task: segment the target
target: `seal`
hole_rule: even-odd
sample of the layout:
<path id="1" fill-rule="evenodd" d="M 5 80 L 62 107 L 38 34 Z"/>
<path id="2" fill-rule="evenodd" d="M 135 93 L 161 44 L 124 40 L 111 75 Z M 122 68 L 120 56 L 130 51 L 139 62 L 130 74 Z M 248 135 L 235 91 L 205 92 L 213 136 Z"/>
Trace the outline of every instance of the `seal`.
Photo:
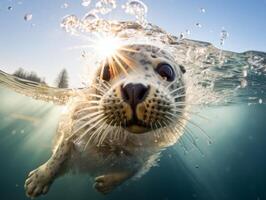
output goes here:
<path id="1" fill-rule="evenodd" d="M 88 173 L 95 178 L 94 188 L 105 195 L 127 180 L 134 177 L 139 177 L 155 165 L 162 150 L 176 143 L 182 134 L 186 121 L 183 114 L 186 108 L 186 86 L 183 75 L 185 71 L 184 67 L 178 64 L 169 52 L 152 45 L 134 44 L 123 46 L 113 55 L 102 62 L 95 74 L 93 82 L 90 87 L 77 90 L 75 96 L 68 98 L 67 109 L 59 122 L 52 155 L 49 160 L 29 174 L 25 183 L 26 195 L 32 198 L 47 193 L 51 185 L 56 178 L 68 172 Z"/>

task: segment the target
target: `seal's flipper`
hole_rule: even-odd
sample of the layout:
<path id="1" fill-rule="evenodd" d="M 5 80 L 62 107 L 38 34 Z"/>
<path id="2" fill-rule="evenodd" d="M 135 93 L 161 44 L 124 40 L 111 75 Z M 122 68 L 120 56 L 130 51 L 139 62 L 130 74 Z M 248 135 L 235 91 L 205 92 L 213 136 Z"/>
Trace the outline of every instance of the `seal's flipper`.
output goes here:
<path id="1" fill-rule="evenodd" d="M 50 87 L 43 83 L 39 83 L 32 81 L 23 79 L 6 73 L 0 70 L 0 86 L 3 86 L 8 88 L 19 93 L 33 98 L 39 100 L 50 102 L 52 102 L 56 104 L 63 104 L 67 103 L 70 97 L 75 95 L 75 91 L 71 89 L 65 89 Z"/>

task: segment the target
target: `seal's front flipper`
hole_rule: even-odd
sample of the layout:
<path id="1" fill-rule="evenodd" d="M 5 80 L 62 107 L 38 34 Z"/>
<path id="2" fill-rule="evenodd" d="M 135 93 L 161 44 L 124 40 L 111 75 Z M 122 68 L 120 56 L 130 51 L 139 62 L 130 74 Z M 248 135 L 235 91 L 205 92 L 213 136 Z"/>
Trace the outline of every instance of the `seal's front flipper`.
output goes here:
<path id="1" fill-rule="evenodd" d="M 112 173 L 96 177 L 94 186 L 100 193 L 105 194 L 109 193 L 110 192 L 125 181 L 134 175 L 134 173 L 126 172 L 114 172 L 116 173 Z"/>
<path id="2" fill-rule="evenodd" d="M 67 162 L 70 157 L 71 150 L 72 148 L 72 144 L 70 141 L 66 140 L 62 140 L 58 145 L 54 152 L 52 156 L 46 163 L 42 165 L 34 171 L 30 172 L 24 186 L 26 191 L 26 195 L 29 197 L 33 198 L 43 194 L 46 194 L 48 191 L 50 186 L 57 177 L 65 173 L 67 169 Z"/>
<path id="3" fill-rule="evenodd" d="M 42 194 L 46 194 L 48 192 L 49 188 L 52 183 L 54 179 L 46 164 L 44 164 L 35 170 L 29 173 L 29 174 L 24 186 L 26 191 L 26 195 L 29 197 L 33 198 L 38 196 Z"/>
<path id="4" fill-rule="evenodd" d="M 33 98 L 39 100 L 52 102 L 56 104 L 66 104 L 71 96 L 75 96 L 75 91 L 71 89 L 67 89 L 57 88 L 51 87 L 43 83 L 39 83 L 32 81 L 24 79 L 8 74 L 3 71 L 0 70 L 0 85 L 19 93 Z"/>

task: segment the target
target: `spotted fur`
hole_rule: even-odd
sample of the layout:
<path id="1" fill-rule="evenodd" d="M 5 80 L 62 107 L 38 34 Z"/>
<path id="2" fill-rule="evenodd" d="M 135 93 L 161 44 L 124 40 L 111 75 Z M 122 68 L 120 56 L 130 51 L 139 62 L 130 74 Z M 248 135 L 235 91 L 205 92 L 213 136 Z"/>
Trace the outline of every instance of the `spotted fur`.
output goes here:
<path id="1" fill-rule="evenodd" d="M 90 88 L 85 88 L 78 91 L 80 95 L 74 98 L 69 102 L 67 112 L 63 115 L 59 124 L 52 157 L 48 161 L 38 168 L 30 173 L 25 183 L 26 192 L 29 197 L 35 197 L 39 195 L 47 193 L 52 182 L 59 176 L 70 170 L 88 173 L 93 176 L 96 176 L 94 187 L 99 191 L 105 194 L 111 191 L 125 181 L 132 177 L 147 171 L 156 163 L 162 149 L 175 143 L 182 134 L 185 123 L 185 119 L 183 113 L 185 109 L 185 85 L 183 77 L 183 70 L 169 53 L 157 47 L 149 45 L 129 45 L 118 50 L 118 54 L 105 60 L 96 73 L 94 82 Z M 121 87 L 130 83 L 138 83 L 144 85 L 149 88 L 144 100 L 136 105 L 133 110 L 132 106 L 127 103 L 121 91 Z M 160 63 L 166 63 L 170 65 L 174 72 L 176 78 L 172 81 L 167 81 L 165 77 L 161 76 L 156 70 Z M 133 115 L 137 118 L 137 122 L 132 121 Z"/>

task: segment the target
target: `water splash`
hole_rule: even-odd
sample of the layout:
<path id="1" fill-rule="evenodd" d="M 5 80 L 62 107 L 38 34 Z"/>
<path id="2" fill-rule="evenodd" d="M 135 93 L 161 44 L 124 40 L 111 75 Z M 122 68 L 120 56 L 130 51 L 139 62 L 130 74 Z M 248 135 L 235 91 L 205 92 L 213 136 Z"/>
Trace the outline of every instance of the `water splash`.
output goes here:
<path id="1" fill-rule="evenodd" d="M 138 22 L 144 26 L 147 24 L 146 15 L 148 11 L 148 8 L 142 1 L 138 0 L 133 0 L 129 1 L 124 5 L 122 7 L 125 11 L 127 13 L 136 17 L 137 21 Z"/>

